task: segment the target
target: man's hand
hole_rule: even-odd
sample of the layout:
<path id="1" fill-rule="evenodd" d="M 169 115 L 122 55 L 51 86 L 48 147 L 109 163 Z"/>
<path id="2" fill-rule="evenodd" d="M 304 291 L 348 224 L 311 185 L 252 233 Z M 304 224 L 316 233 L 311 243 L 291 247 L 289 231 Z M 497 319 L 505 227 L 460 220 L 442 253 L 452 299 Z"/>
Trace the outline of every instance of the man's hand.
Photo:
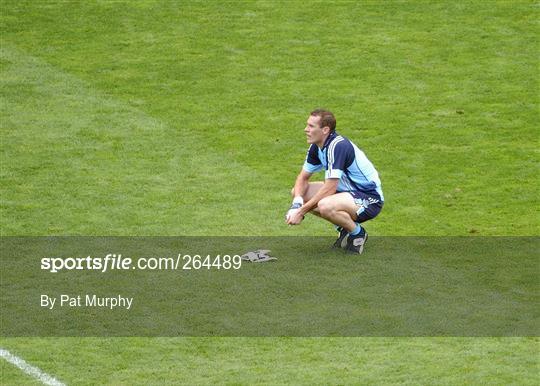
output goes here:
<path id="1" fill-rule="evenodd" d="M 304 216 L 300 208 L 295 208 L 297 209 L 290 209 L 287 214 L 286 219 L 286 223 L 289 225 L 297 225 L 301 223 L 304 218 Z"/>
<path id="2" fill-rule="evenodd" d="M 303 200 L 300 198 L 295 198 L 295 200 L 288 211 L 286 215 L 286 223 L 290 225 L 296 225 L 300 224 L 304 217 L 305 216 L 301 213 L 301 209 Z"/>
<path id="3" fill-rule="evenodd" d="M 304 218 L 304 214 L 300 215 L 300 220 L 297 219 L 297 214 L 302 211 L 301 210 L 303 204 L 304 206 L 304 199 L 300 196 L 296 196 L 293 201 L 293 202 L 286 215 L 285 216 L 285 222 L 290 225 L 297 225 L 301 223 Z M 293 221 L 295 222 L 290 222 Z"/>

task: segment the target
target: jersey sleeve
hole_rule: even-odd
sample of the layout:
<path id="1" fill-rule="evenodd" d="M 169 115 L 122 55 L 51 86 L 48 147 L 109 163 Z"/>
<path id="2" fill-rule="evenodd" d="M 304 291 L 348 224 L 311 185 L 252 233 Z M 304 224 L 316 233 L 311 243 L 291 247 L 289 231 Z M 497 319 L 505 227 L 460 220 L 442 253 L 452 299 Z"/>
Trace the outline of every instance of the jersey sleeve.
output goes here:
<path id="1" fill-rule="evenodd" d="M 326 179 L 341 178 L 346 169 L 350 166 L 354 159 L 354 149 L 351 143 L 347 140 L 342 140 L 330 145 L 327 155 L 328 160 L 328 164 L 325 176 Z"/>
<path id="2" fill-rule="evenodd" d="M 318 153 L 317 146 L 313 144 L 312 144 L 308 150 L 307 153 L 305 161 L 303 167 L 304 170 L 310 173 L 314 173 L 320 171 L 323 167 L 322 163 L 319 158 Z"/>

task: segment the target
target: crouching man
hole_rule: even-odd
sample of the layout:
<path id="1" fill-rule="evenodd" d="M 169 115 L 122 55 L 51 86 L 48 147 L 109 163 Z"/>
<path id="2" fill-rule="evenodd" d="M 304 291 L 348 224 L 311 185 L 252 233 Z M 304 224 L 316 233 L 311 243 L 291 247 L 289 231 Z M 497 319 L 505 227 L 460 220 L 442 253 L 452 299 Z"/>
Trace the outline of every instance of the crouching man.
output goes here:
<path id="1" fill-rule="evenodd" d="M 334 224 L 339 232 L 339 236 L 333 247 L 344 248 L 349 252 L 361 254 L 368 237 L 367 233 L 361 224 L 377 216 L 383 207 L 384 199 L 378 172 L 363 152 L 352 142 L 335 131 L 336 119 L 330 111 L 318 109 L 311 112 L 304 130 L 310 145 L 304 165 L 296 180 L 292 193 L 293 203 L 286 215 L 286 223 L 290 225 L 300 225 L 306 213 L 310 212 Z M 325 169 L 325 182 L 308 182 L 313 173 Z"/>

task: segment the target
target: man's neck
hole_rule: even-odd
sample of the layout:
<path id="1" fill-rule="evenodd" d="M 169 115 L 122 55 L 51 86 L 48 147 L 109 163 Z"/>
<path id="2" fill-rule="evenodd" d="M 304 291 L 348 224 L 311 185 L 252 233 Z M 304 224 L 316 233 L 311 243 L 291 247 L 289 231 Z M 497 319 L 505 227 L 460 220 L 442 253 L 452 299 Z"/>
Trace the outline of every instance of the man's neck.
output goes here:
<path id="1" fill-rule="evenodd" d="M 325 136 L 324 137 L 320 142 L 316 143 L 319 149 L 322 149 L 324 146 L 327 140 L 333 133 L 334 132 L 331 132 Z"/>

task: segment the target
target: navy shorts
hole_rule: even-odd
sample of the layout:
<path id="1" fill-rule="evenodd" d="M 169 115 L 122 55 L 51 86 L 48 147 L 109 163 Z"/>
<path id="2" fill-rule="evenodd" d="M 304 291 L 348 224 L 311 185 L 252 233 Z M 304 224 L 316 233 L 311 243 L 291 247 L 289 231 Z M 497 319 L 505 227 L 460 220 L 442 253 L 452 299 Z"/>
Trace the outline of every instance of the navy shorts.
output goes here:
<path id="1" fill-rule="evenodd" d="M 361 223 L 369 220 L 375 218 L 379 214 L 382 209 L 384 202 L 380 200 L 379 194 L 371 194 L 359 191 L 352 191 L 348 193 L 350 193 L 354 200 L 357 206 L 357 217 L 356 222 Z"/>

